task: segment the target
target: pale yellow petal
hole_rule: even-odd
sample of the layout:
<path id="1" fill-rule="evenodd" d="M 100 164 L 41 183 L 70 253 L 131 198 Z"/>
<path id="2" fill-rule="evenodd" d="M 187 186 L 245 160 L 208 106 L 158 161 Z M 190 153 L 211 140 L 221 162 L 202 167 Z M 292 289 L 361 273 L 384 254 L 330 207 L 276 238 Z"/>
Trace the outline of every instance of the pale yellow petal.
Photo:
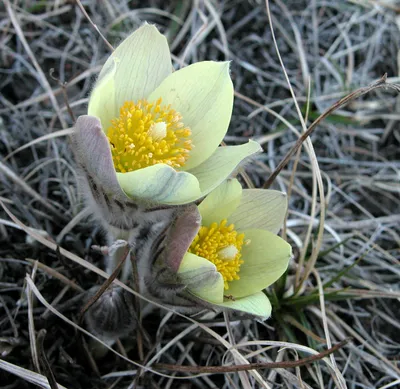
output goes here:
<path id="1" fill-rule="evenodd" d="M 286 194 L 275 190 L 251 189 L 244 189 L 242 195 L 241 200 L 239 205 L 229 219 L 229 223 L 234 223 L 236 228 L 239 230 L 254 228 L 267 230 L 276 234 L 282 226 L 287 208 L 287 198 Z"/>
<path id="2" fill-rule="evenodd" d="M 202 195 L 203 197 L 213 190 L 230 176 L 241 162 L 248 157 L 253 155 L 261 151 L 261 146 L 257 143 L 253 141 L 249 141 L 248 143 L 237 146 L 233 146 L 219 147 L 210 157 L 200 165 L 188 172 L 196 176 L 199 182 Z"/>
<path id="3" fill-rule="evenodd" d="M 232 112 L 233 102 L 233 84 L 229 75 L 229 62 L 221 62 L 205 61 L 188 66 L 173 73 L 161 83 L 159 87 L 152 92 L 149 99 L 153 101 L 161 97 L 164 104 L 171 104 L 172 108 L 181 114 L 184 125 L 190 127 L 192 133 L 191 137 L 194 147 L 191 151 L 189 158 L 182 170 L 188 170 L 197 166 L 211 156 L 223 139 L 227 131 Z"/>
<path id="4" fill-rule="evenodd" d="M 157 88 L 164 79 L 172 73 L 172 66 L 170 53 L 167 41 L 164 35 L 160 34 L 154 25 L 145 24 L 135 31 L 122 42 L 116 49 L 113 54 L 117 62 L 117 70 L 115 76 L 116 100 L 117 105 L 120 106 L 126 101 L 131 100 L 136 101 L 144 98 L 148 98 L 152 91 Z"/>
<path id="5" fill-rule="evenodd" d="M 245 235 L 245 240 L 249 240 L 248 244 L 243 246 L 242 251 L 242 259 L 244 262 L 241 266 L 238 274 L 241 279 L 229 282 L 229 287 L 225 294 L 230 294 L 237 298 L 244 297 L 260 291 L 273 283 L 282 276 L 288 267 L 289 261 L 292 256 L 292 250 L 290 245 L 280 237 L 268 231 L 252 229 L 242 231 Z"/>
<path id="6" fill-rule="evenodd" d="M 185 172 L 178 172 L 169 166 L 162 164 L 157 164 L 152 166 L 137 170 L 125 173 L 117 173 L 117 178 L 120 185 L 127 196 L 139 202 L 153 204 L 165 204 L 176 205 L 189 203 L 196 199 L 201 197 L 200 187 L 197 178 L 192 174 Z"/>
<path id="7" fill-rule="evenodd" d="M 110 56 L 103 67 L 89 101 L 89 114 L 100 117 L 106 131 L 110 125 L 110 121 L 119 115 L 119 110 L 125 101 L 136 101 L 148 97 L 153 90 L 172 72 L 172 66 L 168 44 L 164 35 L 160 34 L 154 25 L 145 24 L 124 39 Z M 102 110 L 107 113 L 102 114 Z"/>
<path id="8" fill-rule="evenodd" d="M 264 293 L 260 292 L 239 299 L 231 300 L 227 299 L 222 303 L 216 305 L 222 308 L 248 314 L 255 316 L 259 319 L 264 320 L 270 317 L 272 309 L 270 301 Z"/>
<path id="9" fill-rule="evenodd" d="M 109 59 L 103 67 L 93 90 L 89 98 L 88 109 L 88 115 L 91 116 L 96 117 L 101 121 L 102 130 L 106 133 L 112 119 L 116 117 L 118 111 L 115 102 L 115 80 L 114 80 L 116 69 L 116 65 L 114 61 Z"/>
<path id="10" fill-rule="evenodd" d="M 213 303 L 223 303 L 224 284 L 223 277 L 216 269 L 215 265 L 206 259 L 191 253 L 186 253 L 180 265 L 178 272 L 179 279 L 187 288 L 194 295 L 206 301 Z"/>
<path id="11" fill-rule="evenodd" d="M 242 188 L 237 179 L 228 179 L 211 192 L 201 203 L 198 207 L 200 213 L 202 217 L 202 225 L 209 226 L 214 222 L 218 222 L 229 217 L 235 210 L 240 202 L 242 192 Z"/>
<path id="12" fill-rule="evenodd" d="M 250 141 L 246 144 L 238 146 L 219 147 L 216 151 L 209 159 L 199 166 L 187 172 L 182 171 L 178 172 L 169 166 L 164 164 L 158 164 L 138 170 L 126 173 L 117 173 L 118 180 L 120 185 L 128 197 L 141 201 L 147 201 L 151 203 L 177 205 L 186 204 L 195 201 L 209 193 L 228 178 L 242 160 L 260 150 L 260 144 Z"/>

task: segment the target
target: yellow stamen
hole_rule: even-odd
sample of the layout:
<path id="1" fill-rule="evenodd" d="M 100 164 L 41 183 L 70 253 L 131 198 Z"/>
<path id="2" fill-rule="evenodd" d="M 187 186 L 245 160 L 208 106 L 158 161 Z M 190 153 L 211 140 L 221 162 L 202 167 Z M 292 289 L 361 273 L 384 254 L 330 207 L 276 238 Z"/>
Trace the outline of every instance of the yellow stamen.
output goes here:
<path id="1" fill-rule="evenodd" d="M 244 234 L 239 234 L 235 231 L 233 223 L 227 227 L 227 220 L 225 219 L 218 223 L 213 223 L 208 227 L 202 226 L 189 248 L 189 252 L 204 258 L 215 264 L 217 270 L 223 276 L 225 289 L 229 289 L 229 281 L 240 279 L 239 275 L 240 265 L 244 262 L 241 259 L 241 249 L 244 243 Z"/>
<path id="2" fill-rule="evenodd" d="M 112 125 L 108 128 L 107 136 L 111 146 L 112 157 L 116 171 L 125 173 L 161 163 L 177 168 L 182 167 L 189 157 L 189 153 L 193 146 L 190 139 L 191 133 L 190 129 L 183 124 L 181 115 L 175 111 L 169 106 L 161 105 L 162 99 L 160 98 L 156 102 L 150 103 L 143 99 L 135 103 L 131 101 L 126 101 L 120 109 L 120 116 L 112 121 Z"/>

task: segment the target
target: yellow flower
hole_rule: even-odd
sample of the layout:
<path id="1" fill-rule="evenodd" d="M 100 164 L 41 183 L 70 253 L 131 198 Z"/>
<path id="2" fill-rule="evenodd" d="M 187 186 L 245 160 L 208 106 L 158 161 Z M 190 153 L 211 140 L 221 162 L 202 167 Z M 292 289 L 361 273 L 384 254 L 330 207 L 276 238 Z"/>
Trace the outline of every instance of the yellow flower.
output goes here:
<path id="1" fill-rule="evenodd" d="M 286 270 L 292 254 L 291 246 L 281 238 L 276 235 L 282 225 L 287 206 L 286 194 L 277 191 L 257 189 L 242 190 L 238 180 L 230 180 L 225 182 L 207 196 L 198 208 L 202 218 L 201 226 L 188 251 L 181 262 L 178 271 L 179 278 L 191 294 L 213 306 L 241 311 L 263 318 L 268 318 L 272 312 L 270 302 L 262 290 L 277 280 Z"/>
<path id="2" fill-rule="evenodd" d="M 74 142 L 77 156 L 83 166 L 98 179 L 107 193 L 123 192 L 126 196 L 139 202 L 176 205 L 192 202 L 206 195 L 226 179 L 243 159 L 259 151 L 261 146 L 251 141 L 241 146 L 218 147 L 227 131 L 233 107 L 233 87 L 229 72 L 229 63 L 208 61 L 200 62 L 173 72 L 168 44 L 165 37 L 153 26 L 145 24 L 123 41 L 110 56 L 101 71 L 89 100 L 88 115 L 79 117 L 75 127 Z"/>

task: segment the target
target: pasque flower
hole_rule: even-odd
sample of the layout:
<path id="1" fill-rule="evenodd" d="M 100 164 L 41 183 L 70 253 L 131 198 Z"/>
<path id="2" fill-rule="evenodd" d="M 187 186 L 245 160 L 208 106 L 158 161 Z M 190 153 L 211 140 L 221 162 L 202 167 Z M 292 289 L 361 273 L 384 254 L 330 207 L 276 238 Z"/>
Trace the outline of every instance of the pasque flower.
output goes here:
<path id="1" fill-rule="evenodd" d="M 277 280 L 286 270 L 292 254 L 290 245 L 281 238 L 276 235 L 282 225 L 287 206 L 286 194 L 277 191 L 257 189 L 242 189 L 238 181 L 236 179 L 226 181 L 208 195 L 198 207 L 202 220 L 201 226 L 188 251 L 183 257 L 178 270 L 178 276 L 190 294 L 212 306 L 245 312 L 263 318 L 269 317 L 271 313 L 271 304 L 262 290 Z"/>
<path id="2" fill-rule="evenodd" d="M 233 103 L 233 87 L 229 72 L 229 62 L 202 61 L 172 72 L 171 56 L 166 39 L 154 26 L 145 24 L 123 41 L 110 56 L 101 71 L 89 99 L 88 115 L 79 117 L 75 126 L 74 143 L 76 155 L 87 172 L 98 179 L 107 194 L 121 193 L 138 202 L 175 205 L 189 203 L 203 197 L 225 180 L 243 159 L 259 151 L 261 146 L 251 141 L 240 146 L 218 147 L 226 132 L 230 121 Z"/>

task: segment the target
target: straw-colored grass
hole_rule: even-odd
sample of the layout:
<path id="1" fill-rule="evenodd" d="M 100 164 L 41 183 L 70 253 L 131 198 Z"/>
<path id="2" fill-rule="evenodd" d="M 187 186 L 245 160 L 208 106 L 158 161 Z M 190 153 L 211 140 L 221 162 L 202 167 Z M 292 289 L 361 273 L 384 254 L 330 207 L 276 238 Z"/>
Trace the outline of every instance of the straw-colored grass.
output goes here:
<path id="1" fill-rule="evenodd" d="M 398 319 L 400 292 L 400 162 L 399 99 L 395 84 L 399 82 L 400 10 L 395 0 L 339 1 L 184 0 L 139 2 L 115 1 L 6 1 L 0 11 L 0 205 L 0 386 L 6 388 L 27 388 L 36 385 L 43 388 L 92 388 L 392 388 L 400 386 Z M 263 144 L 264 152 L 242 167 L 238 174 L 245 187 L 270 187 L 287 192 L 291 202 L 282 235 L 291 243 L 295 254 L 287 275 L 266 291 L 274 306 L 272 318 L 264 323 L 208 312 L 190 318 L 141 296 L 117 280 L 113 281 L 128 293 L 139 297 L 155 308 L 142 322 L 141 342 L 145 358 L 138 351 L 136 330 L 112 346 L 94 337 L 78 318 L 91 288 L 103 284 L 106 278 L 101 254 L 91 247 L 104 245 L 104 237 L 85 212 L 77 185 L 77 174 L 68 139 L 75 118 L 85 113 L 91 86 L 112 47 L 145 21 L 156 24 L 168 38 L 176 68 L 201 60 L 230 60 L 236 95 L 233 116 L 225 144 L 237 144 L 253 138 Z M 351 336 L 352 340 L 320 360 L 317 355 Z M 193 366 L 193 372 L 170 370 L 166 365 Z M 244 365 L 273 362 L 277 365 L 249 370 Z M 321 121 L 319 116 L 332 107 L 330 115 Z M 317 119 L 309 137 L 299 142 Z M 304 365 L 300 361 L 311 356 L 316 359 Z M 279 166 L 289 153 L 293 153 L 284 166 Z M 217 375 L 210 367 L 224 368 Z M 269 181 L 278 166 L 279 174 Z M 375 84 L 387 72 L 388 78 Z"/>

